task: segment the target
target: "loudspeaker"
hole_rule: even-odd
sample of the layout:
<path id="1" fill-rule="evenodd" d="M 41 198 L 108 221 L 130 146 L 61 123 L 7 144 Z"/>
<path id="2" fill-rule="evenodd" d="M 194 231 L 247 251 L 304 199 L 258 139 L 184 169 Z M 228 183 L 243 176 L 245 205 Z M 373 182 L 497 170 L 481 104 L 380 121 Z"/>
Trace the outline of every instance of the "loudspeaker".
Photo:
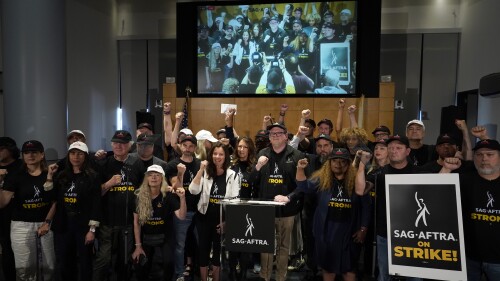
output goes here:
<path id="1" fill-rule="evenodd" d="M 479 94 L 484 97 L 492 97 L 499 96 L 500 94 L 500 73 L 494 73 L 485 76 L 480 79 L 479 88 Z"/>
<path id="2" fill-rule="evenodd" d="M 466 116 L 464 108 L 459 106 L 452 105 L 447 107 L 442 107 L 441 114 L 440 134 L 448 134 L 456 140 L 458 144 L 462 144 L 463 135 L 456 125 L 454 121 L 458 119 L 461 120 L 465 120 Z"/>

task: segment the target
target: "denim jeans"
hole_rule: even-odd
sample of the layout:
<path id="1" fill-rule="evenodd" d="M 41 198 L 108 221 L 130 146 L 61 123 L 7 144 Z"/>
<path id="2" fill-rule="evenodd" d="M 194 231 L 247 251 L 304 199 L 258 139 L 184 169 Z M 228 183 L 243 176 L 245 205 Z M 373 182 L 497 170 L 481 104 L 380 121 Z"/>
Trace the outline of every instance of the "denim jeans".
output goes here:
<path id="1" fill-rule="evenodd" d="M 500 264 L 481 262 L 482 261 L 477 261 L 467 257 L 466 259 L 467 273 L 467 280 L 472 281 L 480 281 L 482 273 L 483 273 L 487 276 L 487 280 L 500 280 Z"/>
<path id="2" fill-rule="evenodd" d="M 38 256 L 37 255 L 37 230 L 42 224 L 42 222 L 34 222 L 12 221 L 11 224 L 11 236 L 12 248 L 14 253 L 16 270 L 18 278 L 22 280 L 39 280 L 37 277 L 38 270 L 37 265 Z M 44 277 L 44 280 L 53 280 L 55 265 L 55 254 L 53 240 L 53 232 L 51 231 L 41 237 L 42 265 L 41 265 Z"/>
<path id="3" fill-rule="evenodd" d="M 186 239 L 188 230 L 190 226 L 193 222 L 193 218 L 195 213 L 196 212 L 188 211 L 184 220 L 181 220 L 174 216 L 175 240 L 174 267 L 175 277 L 179 277 L 183 276 L 184 270 L 184 252 Z"/>
<path id="4" fill-rule="evenodd" d="M 389 276 L 388 263 L 388 249 L 387 238 L 380 236 L 377 235 L 377 262 L 379 270 L 379 274 L 377 280 L 380 281 L 390 281 L 391 277 Z M 408 281 L 422 281 L 422 279 L 420 278 L 410 277 L 405 279 Z"/>

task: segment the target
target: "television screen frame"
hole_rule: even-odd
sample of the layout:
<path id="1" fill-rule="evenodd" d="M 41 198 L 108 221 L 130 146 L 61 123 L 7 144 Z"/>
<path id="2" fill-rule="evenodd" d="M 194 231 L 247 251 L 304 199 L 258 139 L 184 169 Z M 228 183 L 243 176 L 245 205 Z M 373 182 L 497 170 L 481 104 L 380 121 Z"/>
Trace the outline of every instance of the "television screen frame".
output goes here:
<path id="1" fill-rule="evenodd" d="M 380 42 L 380 14 L 381 0 L 368 1 L 352 0 L 330 2 L 263 0 L 243 1 L 177 2 L 177 50 L 178 54 L 177 71 L 178 97 L 185 97 L 185 88 L 191 88 L 190 97 L 284 97 L 281 92 L 275 93 L 257 94 L 253 92 L 226 93 L 222 92 L 222 82 L 224 78 L 219 79 L 217 90 L 206 90 L 206 72 L 209 68 L 206 56 L 210 56 L 207 51 L 201 52 L 198 43 L 198 38 L 200 31 L 217 27 L 215 22 L 220 21 L 222 11 L 227 13 L 221 30 L 212 29 L 219 33 L 217 38 L 223 38 L 227 26 L 234 25 L 237 14 L 242 14 L 241 7 L 248 9 L 248 18 L 255 18 L 255 13 L 263 14 L 265 6 L 270 10 L 273 5 L 279 14 L 278 22 L 281 23 L 285 8 L 290 3 L 296 7 L 304 8 L 307 2 L 310 14 L 312 3 L 316 3 L 316 9 L 319 15 L 324 7 L 333 12 L 334 30 L 338 29 L 341 11 L 348 8 L 351 13 L 351 21 L 355 20 L 357 27 L 356 52 L 347 52 L 347 56 L 341 56 L 341 46 L 346 46 L 345 40 L 326 43 L 332 48 L 328 51 L 325 45 L 320 55 L 314 57 L 314 63 L 319 70 L 313 73 L 314 89 L 321 89 L 333 74 L 341 76 L 339 83 L 345 92 L 327 89 L 327 94 L 306 92 L 296 92 L 292 96 L 283 82 L 282 88 L 288 97 L 358 97 L 362 95 L 369 97 L 378 97 Z M 274 54 L 257 52 L 268 58 L 271 62 L 261 59 L 263 65 L 267 62 L 268 66 L 276 63 L 276 67 L 261 66 L 261 73 L 268 70 L 268 77 L 272 78 L 270 73 L 282 75 L 277 71 L 284 61 L 288 61 L 285 57 L 272 59 Z M 236 59 L 235 52 L 229 52 L 224 42 L 219 49 L 229 55 L 224 58 L 232 57 L 232 66 L 236 66 Z M 335 68 L 333 63 L 338 59 L 345 64 L 344 70 L 338 67 L 339 73 L 331 70 L 325 78 L 326 70 Z M 225 66 L 226 77 L 235 76 L 235 70 L 226 66 L 229 60 L 219 64 Z M 211 38 L 210 45 L 217 47 L 218 40 Z M 354 58 L 356 59 L 355 72 L 352 63 L 345 63 Z M 208 22 L 207 10 L 211 12 L 211 23 Z M 239 42 L 234 39 L 233 51 Z M 302 14 L 303 26 L 308 24 Z M 225 71 L 220 67 L 215 69 L 221 73 Z M 245 29 L 244 22 L 240 22 L 241 29 Z M 240 69 L 240 83 L 244 74 Z M 250 68 L 243 67 L 246 74 Z M 228 69 L 234 73 L 227 76 Z M 215 34 L 207 31 L 210 37 Z M 287 77 L 283 77 L 282 81 L 287 81 Z M 256 53 L 251 53 L 248 60 Z M 199 56 L 206 55 L 200 60 Z M 206 64 L 199 63 L 204 60 Z M 268 13 L 273 16 L 272 12 Z"/>

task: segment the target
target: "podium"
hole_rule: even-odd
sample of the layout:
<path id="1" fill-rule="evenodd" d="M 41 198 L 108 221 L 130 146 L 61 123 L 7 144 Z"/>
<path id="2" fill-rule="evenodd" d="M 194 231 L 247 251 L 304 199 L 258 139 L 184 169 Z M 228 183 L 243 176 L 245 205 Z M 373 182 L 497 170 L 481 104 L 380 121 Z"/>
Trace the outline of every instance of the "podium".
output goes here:
<path id="1" fill-rule="evenodd" d="M 221 201 L 221 208 L 225 206 L 225 246 L 228 251 L 238 252 L 261 253 L 273 253 L 275 248 L 275 206 L 282 206 L 286 204 L 282 202 L 251 200 L 233 199 L 225 199 Z"/>

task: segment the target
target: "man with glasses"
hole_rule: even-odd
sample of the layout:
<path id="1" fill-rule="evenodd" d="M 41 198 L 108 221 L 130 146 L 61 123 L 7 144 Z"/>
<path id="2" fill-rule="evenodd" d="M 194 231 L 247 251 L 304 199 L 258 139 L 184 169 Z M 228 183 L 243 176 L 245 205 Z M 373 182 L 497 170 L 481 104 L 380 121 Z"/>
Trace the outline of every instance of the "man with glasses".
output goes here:
<path id="1" fill-rule="evenodd" d="M 275 123 L 267 127 L 267 131 L 269 132 L 270 146 L 260 151 L 257 157 L 258 160 L 250 176 L 250 180 L 259 186 L 259 197 L 268 200 L 273 200 L 276 195 L 287 195 L 293 191 L 296 187 L 295 179 L 296 167 L 299 159 L 304 158 L 304 154 L 288 145 L 287 128 L 279 123 Z M 276 207 L 275 220 L 276 242 L 276 264 L 277 262 L 276 277 L 276 281 L 282 281 L 286 280 L 291 234 L 294 222 L 294 216 L 299 213 L 302 207 L 302 199 L 299 199 L 280 207 Z M 261 264 L 262 268 L 260 274 L 263 279 L 269 281 L 272 275 L 273 263 L 273 254 L 261 253 Z"/>

